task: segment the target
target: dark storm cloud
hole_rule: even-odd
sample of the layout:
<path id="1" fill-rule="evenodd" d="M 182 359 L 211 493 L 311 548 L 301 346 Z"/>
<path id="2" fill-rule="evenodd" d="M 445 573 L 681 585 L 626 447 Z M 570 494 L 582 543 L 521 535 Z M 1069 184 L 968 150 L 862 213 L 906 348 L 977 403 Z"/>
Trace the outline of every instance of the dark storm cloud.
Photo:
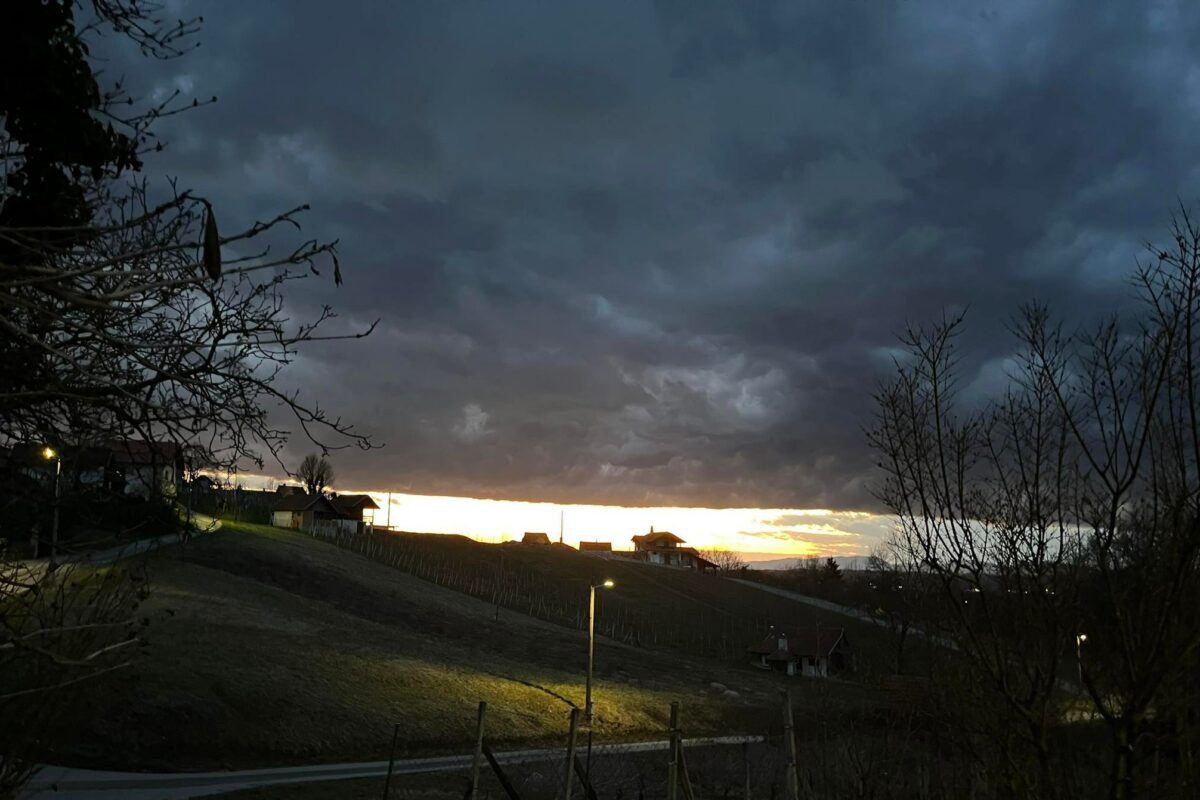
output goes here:
<path id="1" fill-rule="evenodd" d="M 1011 348 L 1002 325 L 1017 303 L 1037 295 L 1076 317 L 1118 304 L 1141 240 L 1159 235 L 1175 197 L 1196 198 L 1200 72 L 1191 51 L 1200 23 L 1189 3 L 987 2 L 706 3 L 663 0 L 657 3 L 187 3 L 180 8 L 206 17 L 203 47 L 185 59 L 159 66 L 155 85 L 220 96 L 218 105 L 171 121 L 169 153 L 152 165 L 213 196 L 229 224 L 311 201 L 310 234 L 341 238 L 348 285 L 335 293 L 324 283 L 303 287 L 289 300 L 297 314 L 333 301 L 347 326 L 382 319 L 377 335 L 362 343 L 313 347 L 288 378 L 376 435 L 387 448 L 336 460 L 346 485 L 513 498 L 651 504 L 869 508 L 870 457 L 861 439 L 873 385 L 887 370 L 897 329 L 950 308 L 971 307 L 969 390 L 984 395 L 998 383 Z"/>

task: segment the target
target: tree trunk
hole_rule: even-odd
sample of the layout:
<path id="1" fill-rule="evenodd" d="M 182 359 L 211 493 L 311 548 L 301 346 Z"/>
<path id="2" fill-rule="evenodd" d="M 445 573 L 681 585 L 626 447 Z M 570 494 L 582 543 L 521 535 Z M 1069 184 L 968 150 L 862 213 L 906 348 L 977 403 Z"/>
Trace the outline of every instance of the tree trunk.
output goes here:
<path id="1" fill-rule="evenodd" d="M 1123 719 L 1114 731 L 1111 795 L 1113 800 L 1129 800 L 1133 797 L 1132 774 L 1132 725 Z"/>

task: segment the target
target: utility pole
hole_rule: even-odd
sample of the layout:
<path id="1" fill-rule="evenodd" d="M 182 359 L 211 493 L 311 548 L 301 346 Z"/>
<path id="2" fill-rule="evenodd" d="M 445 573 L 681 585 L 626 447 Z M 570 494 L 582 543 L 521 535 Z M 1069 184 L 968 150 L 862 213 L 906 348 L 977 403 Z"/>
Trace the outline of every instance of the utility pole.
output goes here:
<path id="1" fill-rule="evenodd" d="M 560 531 L 559 544 L 564 544 L 564 511 L 560 508 Z"/>

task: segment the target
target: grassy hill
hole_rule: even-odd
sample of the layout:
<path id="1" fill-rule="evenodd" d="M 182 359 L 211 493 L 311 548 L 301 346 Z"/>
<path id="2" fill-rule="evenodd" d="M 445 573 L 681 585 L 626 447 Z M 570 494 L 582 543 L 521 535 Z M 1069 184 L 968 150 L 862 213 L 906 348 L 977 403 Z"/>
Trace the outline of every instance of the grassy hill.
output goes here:
<path id="1" fill-rule="evenodd" d="M 586 555 L 566 547 L 479 543 L 462 536 L 434 534 L 383 533 L 370 537 L 343 537 L 334 543 L 414 575 L 497 605 L 565 626 L 583 630 L 587 585 L 610 577 L 617 582 L 614 591 L 597 591 L 596 630 L 616 640 L 649 648 L 742 662 L 746 647 L 762 638 L 771 625 L 787 628 L 841 627 L 853 646 L 860 674 L 874 675 L 887 672 L 891 663 L 889 634 L 877 626 L 781 597 L 715 575 L 651 565 L 626 559 Z"/>
<path id="2" fill-rule="evenodd" d="M 146 607 L 150 645 L 135 669 L 109 679 L 77 717 L 88 720 L 75 748 L 56 756 L 63 763 L 147 769 L 214 768 L 385 758 L 393 723 L 400 723 L 402 753 L 469 750 L 478 700 L 489 701 L 489 731 L 497 744 L 511 745 L 562 740 L 570 704 L 583 705 L 584 634 L 507 610 L 496 619 L 495 606 L 417 578 L 353 552 L 293 532 L 259 526 L 227 523 L 223 530 L 157 556 L 151 565 L 154 591 Z M 683 700 L 689 734 L 763 729 L 763 714 L 773 718 L 776 694 L 784 679 L 743 666 L 603 640 L 597 646 L 596 734 L 604 739 L 658 736 L 665 729 L 670 701 Z M 687 602 L 682 572 L 656 591 L 651 577 L 629 568 L 616 574 L 622 591 L 682 612 L 723 602 L 722 589 Z M 800 701 L 861 697 L 861 688 L 847 683 L 789 681 Z M 566 564 L 578 554 L 529 554 L 530 564 Z"/>

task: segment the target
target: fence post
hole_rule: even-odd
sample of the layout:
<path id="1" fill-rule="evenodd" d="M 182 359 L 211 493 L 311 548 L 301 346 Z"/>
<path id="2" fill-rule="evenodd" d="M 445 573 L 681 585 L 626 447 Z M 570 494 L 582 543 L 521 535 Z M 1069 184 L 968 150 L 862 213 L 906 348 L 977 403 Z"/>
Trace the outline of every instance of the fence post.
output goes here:
<path id="1" fill-rule="evenodd" d="M 749 743 L 744 741 L 742 746 L 744 767 L 744 800 L 751 800 L 751 773 L 748 750 L 749 750 Z"/>
<path id="2" fill-rule="evenodd" d="M 390 786 L 393 771 L 395 755 L 395 750 L 400 726 L 397 722 L 394 726 L 393 736 L 389 756 L 388 769 L 385 781 L 383 796 L 383 800 L 389 800 Z"/>
<path id="3" fill-rule="evenodd" d="M 685 800 L 695 800 L 695 798 L 690 781 L 690 777 L 687 765 L 686 756 L 681 735 L 678 739 L 677 749 L 679 766 L 679 772 Z"/>
<path id="4" fill-rule="evenodd" d="M 477 800 L 480 766 L 482 757 L 485 717 L 487 706 L 486 701 L 480 701 L 478 709 L 477 728 L 477 737 L 472 762 L 470 783 L 469 800 Z"/>
<path id="5" fill-rule="evenodd" d="M 574 761 L 575 774 L 584 788 L 587 800 L 598 800 L 596 793 L 590 781 L 590 771 L 585 772 L 585 769 L 578 756 L 575 756 Z"/>
<path id="6" fill-rule="evenodd" d="M 511 783 L 491 749 L 485 740 L 482 747 L 483 753 L 502 787 L 511 800 L 520 800 L 519 794 Z"/>
<path id="7" fill-rule="evenodd" d="M 784 735 L 787 757 L 787 770 L 785 775 L 787 796 L 787 800 L 799 800 L 799 784 L 793 716 L 790 692 L 786 689 L 781 692 L 783 700 L 784 728 Z"/>
<path id="8" fill-rule="evenodd" d="M 669 745 L 668 776 L 667 796 L 668 800 L 677 800 L 678 774 L 677 758 L 678 746 L 679 701 L 675 701 L 671 703 L 670 720 Z"/>
<path id="9" fill-rule="evenodd" d="M 570 800 L 572 791 L 572 773 L 575 757 L 575 746 L 579 712 L 578 708 L 572 707 L 570 714 L 570 720 L 568 740 L 568 746 L 561 795 L 561 800 Z"/>

